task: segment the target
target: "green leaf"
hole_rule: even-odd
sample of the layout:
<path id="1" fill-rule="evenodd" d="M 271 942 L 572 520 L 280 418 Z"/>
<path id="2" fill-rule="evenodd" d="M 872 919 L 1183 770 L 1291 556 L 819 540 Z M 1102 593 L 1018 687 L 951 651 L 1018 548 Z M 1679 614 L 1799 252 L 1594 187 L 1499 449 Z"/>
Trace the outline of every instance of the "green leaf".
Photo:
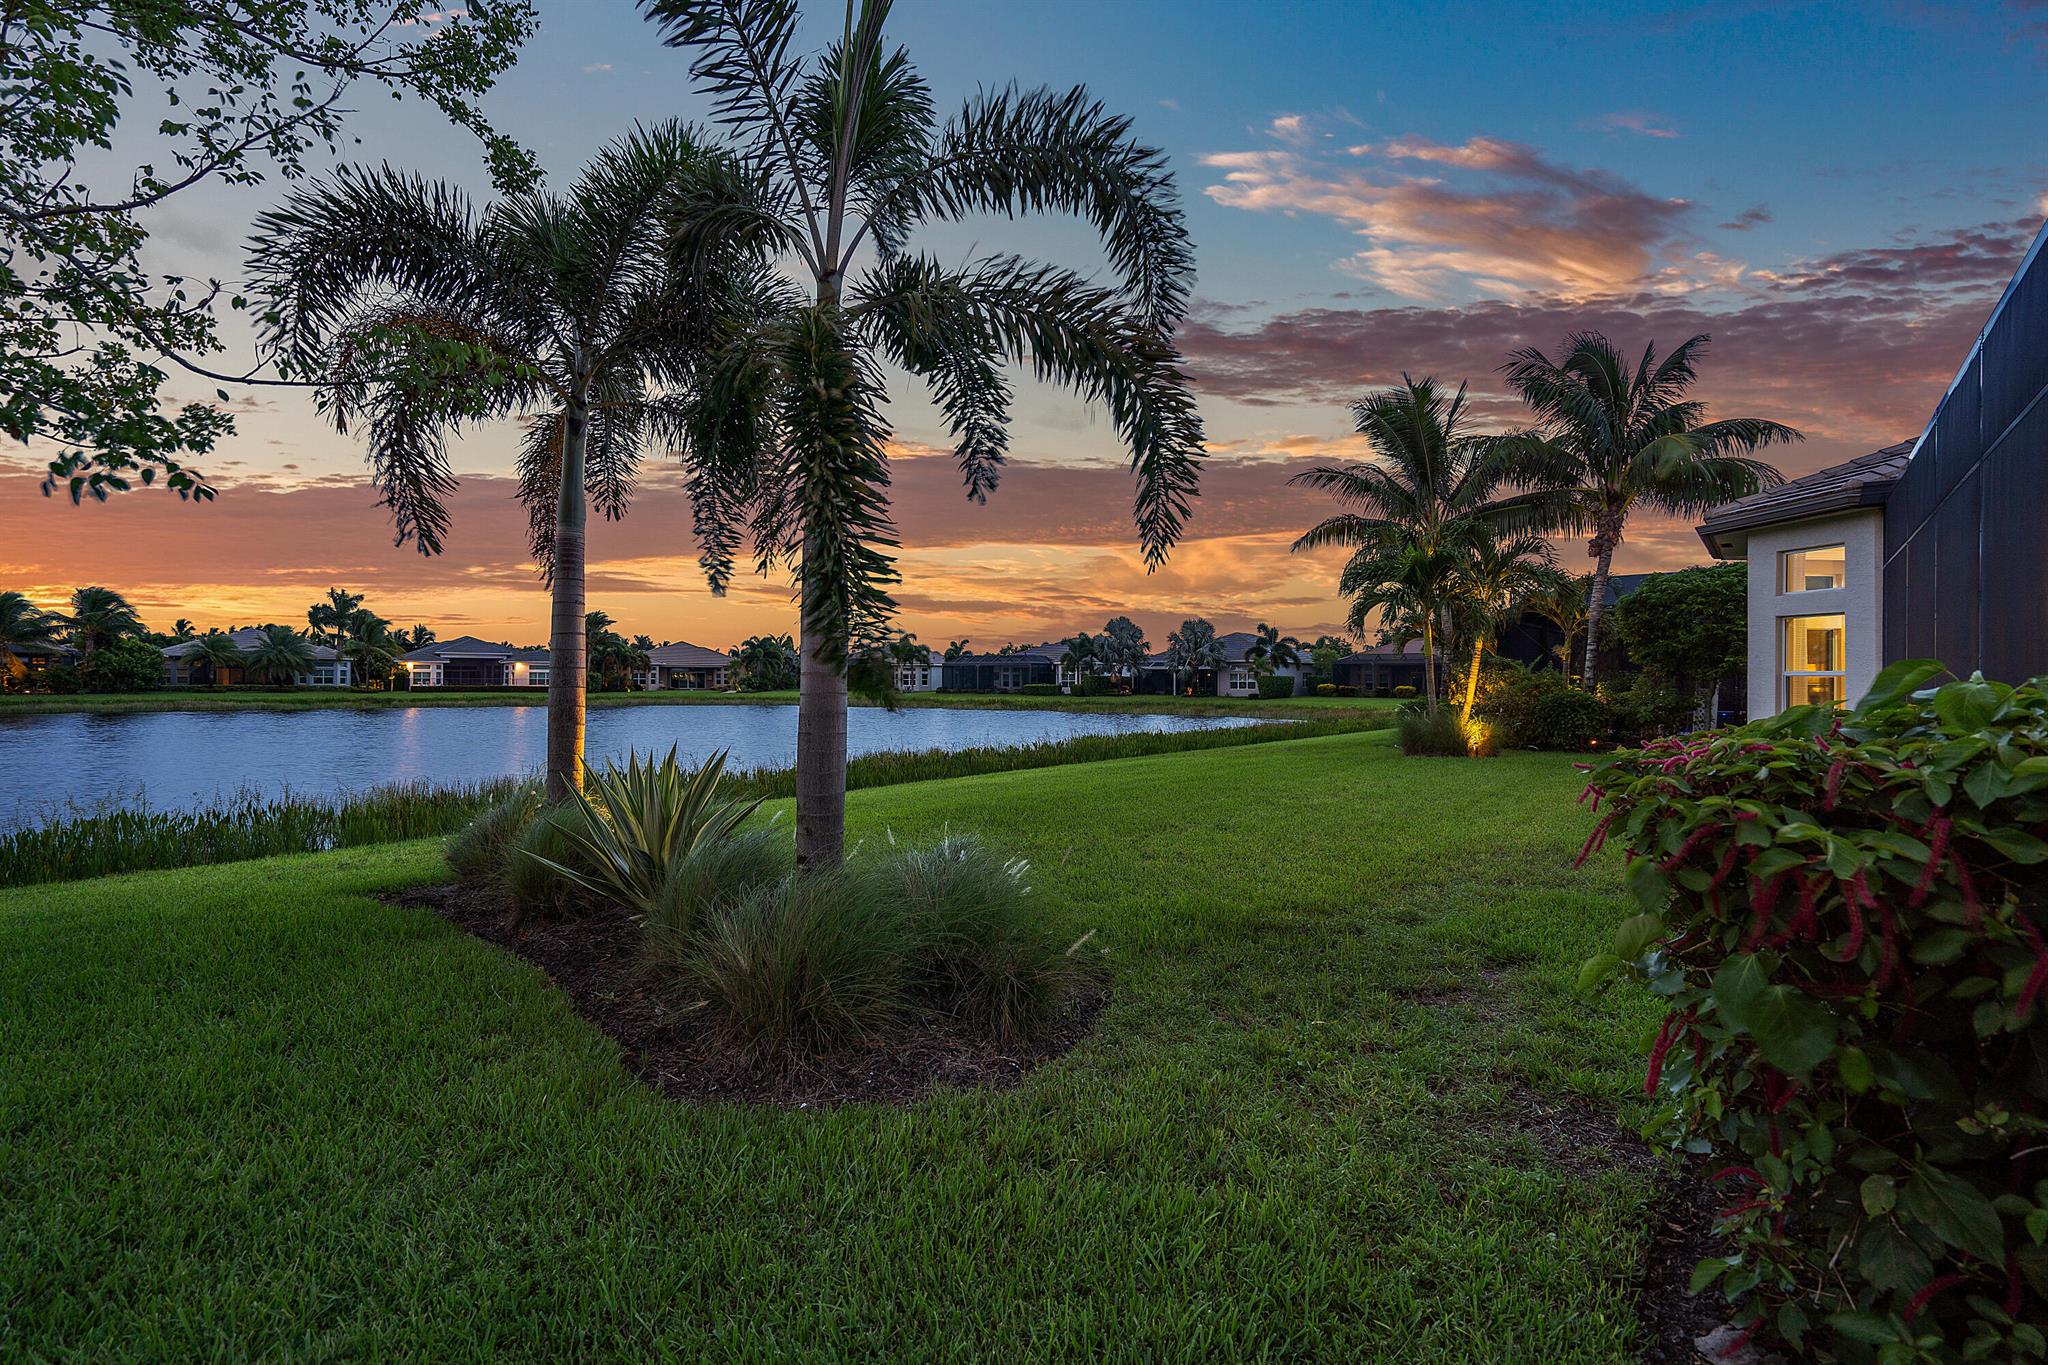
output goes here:
<path id="1" fill-rule="evenodd" d="M 1855 707 L 1852 715 L 1859 719 L 1909 697 L 1926 683 L 1946 671 L 1940 662 L 1928 659 L 1910 659 L 1897 662 L 1882 669 L 1874 679 L 1869 689 Z"/>
<path id="2" fill-rule="evenodd" d="M 1653 944 L 1664 938 L 1669 930 L 1661 915 L 1645 914 L 1632 917 L 1617 927 L 1614 937 L 1614 954 L 1625 962 L 1639 957 Z"/>
<path id="3" fill-rule="evenodd" d="M 1578 975 L 1576 989 L 1581 995 L 1590 993 L 1616 973 L 1622 963 L 1622 959 L 1613 954 L 1599 954 L 1587 960 L 1582 966 Z"/>
<path id="4" fill-rule="evenodd" d="M 1902 1328 L 1889 1318 L 1866 1312 L 1844 1312 L 1831 1315 L 1827 1321 L 1831 1330 L 1837 1334 L 1859 1342 L 1877 1345 L 1889 1344 L 1909 1340 Z"/>
<path id="5" fill-rule="evenodd" d="M 1994 758 L 1978 765 L 1964 781 L 1964 790 L 1980 808 L 1988 808 L 2001 796 L 2005 794 L 2012 780 L 2010 772 Z"/>
<path id="6" fill-rule="evenodd" d="M 1694 1295 L 1700 1294 L 1717 1280 L 1734 1262 L 1728 1259 L 1719 1257 L 1709 1257 L 1698 1262 L 1691 1274 L 1689 1285 L 1689 1292 Z"/>
<path id="7" fill-rule="evenodd" d="M 1862 1205 L 1866 1213 L 1874 1217 L 1889 1213 L 1896 1205 L 1897 1200 L 1896 1183 L 1890 1176 L 1882 1174 L 1869 1175 L 1860 1185 L 1860 1194 Z"/>
<path id="8" fill-rule="evenodd" d="M 1854 1093 L 1861 1094 L 1868 1091 L 1874 1080 L 1872 1068 L 1867 1056 L 1859 1049 L 1852 1046 L 1843 1049 L 1836 1059 L 1837 1070 L 1844 1084 Z"/>
<path id="9" fill-rule="evenodd" d="M 1857 1265 L 1862 1278 L 1881 1291 L 1916 1289 L 1933 1276 L 1932 1263 L 1923 1249 L 1905 1232 L 1888 1219 L 1868 1224 L 1857 1242 Z"/>
<path id="10" fill-rule="evenodd" d="M 1971 679 L 1949 684 L 1937 690 L 1933 699 L 1933 709 L 1945 726 L 1953 731 L 1966 732 L 1982 729 L 1993 719 L 2009 692 L 1974 675 Z"/>
<path id="11" fill-rule="evenodd" d="M 1740 1031 L 1747 1031 L 1749 1011 L 1768 985 L 1767 974 L 1758 958 L 1752 954 L 1741 954 L 1730 958 L 1713 977 L 1709 988 L 1717 1010 L 1727 1025 Z"/>
<path id="12" fill-rule="evenodd" d="M 1835 1051 L 1837 1023 L 1834 1016 L 1799 992 L 1787 987 L 1772 987 L 1761 993 L 1747 1009 L 1747 1029 L 1767 1061 L 1793 1076 L 1803 1078 Z"/>
<path id="13" fill-rule="evenodd" d="M 1671 894 L 1669 877 L 1659 868 L 1656 858 L 1642 857 L 1630 862 L 1624 875 L 1625 884 L 1643 908 L 1651 913 L 1659 911 L 1668 903 Z"/>
<path id="14" fill-rule="evenodd" d="M 1934 1232 L 1942 1241 L 1996 1266 L 2006 1259 L 2002 1224 L 1989 1199 L 1970 1183 L 1936 1167 L 1922 1166 L 1907 1180 L 1901 1200 L 1901 1211 Z"/>
<path id="15" fill-rule="evenodd" d="M 1977 836 L 2013 861 L 2025 864 L 2033 864 L 2048 860 L 2048 842 L 2009 825 L 1993 825 L 1976 832 Z"/>

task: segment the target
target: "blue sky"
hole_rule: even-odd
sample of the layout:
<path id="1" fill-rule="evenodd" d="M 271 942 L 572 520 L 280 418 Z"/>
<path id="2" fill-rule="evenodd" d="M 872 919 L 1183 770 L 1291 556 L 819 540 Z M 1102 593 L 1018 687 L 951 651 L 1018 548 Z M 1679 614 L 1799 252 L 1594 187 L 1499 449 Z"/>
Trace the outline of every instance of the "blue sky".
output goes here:
<path id="1" fill-rule="evenodd" d="M 1038 0 L 1030 4 L 898 0 L 892 24 L 947 108 L 981 84 L 1084 84 L 1170 154 L 1199 253 L 1198 304 L 1183 339 L 1215 456 L 1192 538 L 1162 575 L 1143 575 L 1128 544 L 1128 489 L 1107 424 L 1061 394 L 1025 393 L 1013 443 L 1021 466 L 985 510 L 956 501 L 934 416 L 907 385 L 896 392 L 906 623 L 925 637 L 1046 638 L 1128 607 L 1156 632 L 1197 611 L 1230 628 L 1261 618 L 1310 632 L 1340 620 L 1330 561 L 1287 556 L 1286 541 L 1322 509 L 1284 481 L 1306 459 L 1349 456 L 1347 399 L 1409 371 L 1472 380 L 1484 414 L 1505 424 L 1516 416 L 1491 374 L 1508 349 L 1594 325 L 1633 347 L 1714 332 L 1704 389 L 1718 409 L 1791 421 L 1810 436 L 1781 461 L 1794 474 L 1916 433 L 2048 207 L 2048 0 L 1999 3 L 1530 6 Z M 361 451 L 290 399 L 255 396 L 217 466 L 233 514 L 183 513 L 137 497 L 92 513 L 136 548 L 137 597 L 249 617 L 339 575 L 386 597 L 392 615 L 440 615 L 481 633 L 533 638 L 544 615 L 506 505 L 509 442 L 491 432 L 462 446 L 457 466 L 471 476 L 446 564 L 392 551 L 362 485 Z M 681 53 L 665 49 L 629 4 L 542 0 L 543 30 L 485 108 L 565 181 L 594 147 L 637 120 L 705 116 Z M 717 643 L 791 618 L 782 585 L 753 584 L 714 604 L 693 576 L 676 492 L 655 482 L 641 508 L 592 547 L 599 605 L 655 634 Z M 473 141 L 421 109 L 366 97 L 356 150 L 488 191 Z M 278 190 L 184 195 L 157 225 L 165 261 L 232 278 L 245 224 Z M 1012 250 L 1090 268 L 1101 254 L 1073 223 L 958 224 L 924 238 L 941 256 Z M 1631 531 L 1621 567 L 1660 567 L 1701 557 L 1687 527 L 1647 522 Z M 8 576 L 53 593 L 81 571 L 58 547 L 26 564 L 0 552 Z M 161 537 L 189 546 L 192 516 L 216 517 L 219 546 L 199 553 L 148 553 Z M 837 32 L 839 13 L 814 6 L 807 32 L 818 42 Z M 315 549 L 289 534 L 309 517 L 335 532 Z"/>

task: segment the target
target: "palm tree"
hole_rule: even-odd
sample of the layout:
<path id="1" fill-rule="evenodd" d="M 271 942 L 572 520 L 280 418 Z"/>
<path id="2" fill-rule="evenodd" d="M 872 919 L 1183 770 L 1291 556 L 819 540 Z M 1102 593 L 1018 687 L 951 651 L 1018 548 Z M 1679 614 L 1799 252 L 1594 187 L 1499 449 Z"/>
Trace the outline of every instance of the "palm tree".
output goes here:
<path id="1" fill-rule="evenodd" d="M 1203 618 L 1192 618 L 1184 621 L 1178 630 L 1169 633 L 1167 651 L 1168 664 L 1173 674 L 1175 693 L 1180 693 L 1180 677 L 1184 672 L 1190 675 L 1190 687 L 1197 680 L 1200 671 L 1221 669 L 1224 662 L 1223 650 L 1212 623 Z"/>
<path id="2" fill-rule="evenodd" d="M 1519 619 L 1529 600 L 1541 591 L 1555 591 L 1559 578 L 1548 543 L 1531 533 L 1504 535 L 1488 533 L 1474 537 L 1462 574 L 1462 589 L 1453 611 L 1471 637 L 1472 649 L 1460 719 L 1469 723 L 1484 651 L 1499 631 Z"/>
<path id="3" fill-rule="evenodd" d="M 1424 644 L 1425 704 L 1432 716 L 1437 710 L 1439 644 L 1463 587 L 1462 579 L 1478 542 L 1488 534 L 1487 528 L 1473 519 L 1450 521 L 1431 534 L 1417 528 L 1395 526 L 1384 531 L 1356 551 L 1341 570 L 1338 589 L 1351 603 L 1346 627 L 1363 637 L 1373 612 L 1380 612 L 1382 641 L 1397 642 L 1420 638 Z"/>
<path id="4" fill-rule="evenodd" d="M 388 622 L 374 613 L 359 608 L 350 617 L 338 654 L 349 663 L 353 677 L 358 680 L 375 680 L 380 686 L 387 684 L 397 665 L 398 656 L 405 651 L 403 639 L 391 630 Z"/>
<path id="5" fill-rule="evenodd" d="M 1149 653 L 1149 646 L 1142 628 L 1127 616 L 1121 615 L 1108 621 L 1096 644 L 1097 654 L 1107 669 L 1121 676 L 1127 676 L 1134 688 Z"/>
<path id="6" fill-rule="evenodd" d="M 1410 610 L 1423 638 L 1427 707 L 1433 715 L 1437 704 L 1439 635 L 1468 542 L 1478 534 L 1542 528 L 1563 516 L 1567 506 L 1561 494 L 1526 490 L 1500 495 L 1514 482 L 1507 467 L 1489 453 L 1498 439 L 1471 432 L 1464 384 L 1450 395 L 1431 378 L 1404 378 L 1401 385 L 1369 393 L 1353 406 L 1354 424 L 1374 453 L 1371 460 L 1311 467 L 1289 481 L 1330 493 L 1347 509 L 1318 523 L 1293 542 L 1295 552 L 1331 545 L 1354 547 L 1353 557 L 1339 576 L 1347 595 L 1365 591 L 1373 606 Z M 1348 629 L 1362 633 L 1367 625 L 1355 602 Z"/>
<path id="7" fill-rule="evenodd" d="M 757 635 L 747 639 L 731 651 L 735 666 L 746 690 L 778 690 L 794 683 L 797 666 L 796 650 L 793 639 L 787 635 L 773 636 Z"/>
<path id="8" fill-rule="evenodd" d="M 1197 488 L 1202 428 L 1171 337 L 1185 310 L 1193 262 L 1178 196 L 1163 157 L 1085 92 L 986 88 L 941 126 L 928 88 L 904 52 L 883 41 L 890 0 L 850 2 L 843 37 L 814 60 L 795 54 L 796 0 L 642 0 L 669 44 L 694 49 L 693 74 L 739 142 L 744 173 L 704 191 L 714 204 L 745 204 L 721 214 L 693 213 L 681 249 L 743 241 L 796 268 L 797 281 L 762 286 L 760 314 L 735 324 L 714 365 L 696 429 L 750 431 L 769 458 L 753 498 L 758 553 L 794 568 L 800 590 L 802 665 L 797 754 L 797 856 L 805 868 L 833 868 L 843 857 L 846 742 L 846 664 L 851 643 L 875 635 L 894 607 L 883 364 L 925 380 L 952 430 L 968 496 L 978 502 L 995 488 L 1006 455 L 1011 363 L 1105 405 L 1132 455 L 1137 531 L 1148 566 L 1161 563 L 1179 536 Z M 921 223 L 1047 211 L 1080 214 L 1102 235 L 1114 282 L 998 254 L 956 265 L 909 246 Z M 712 522 L 738 528 L 736 505 Z"/>
<path id="9" fill-rule="evenodd" d="M 308 623 L 315 635 L 339 652 L 346 638 L 350 623 L 364 600 L 363 594 L 353 594 L 338 588 L 329 588 L 326 602 L 317 603 L 307 610 Z"/>
<path id="10" fill-rule="evenodd" d="M 1295 637 L 1283 635 L 1277 627 L 1260 622 L 1255 629 L 1258 638 L 1248 651 L 1248 659 L 1259 672 L 1270 673 L 1282 667 L 1298 666 L 1301 658 L 1301 642 Z"/>
<path id="11" fill-rule="evenodd" d="M 641 453 L 649 441 L 676 448 L 692 461 L 691 489 L 701 508 L 723 496 L 702 444 L 681 441 L 680 406 L 658 387 L 685 384 L 709 297 L 728 286 L 722 253 L 697 251 L 687 272 L 668 268 L 678 186 L 694 166 L 717 156 L 680 124 L 668 123 L 608 143 L 564 195 L 534 190 L 475 209 L 461 190 L 394 170 L 348 170 L 300 189 L 257 222 L 251 270 L 269 304 L 264 339 L 289 372 L 318 376 L 337 427 L 366 426 L 372 466 L 402 541 L 413 539 L 423 554 L 439 553 L 449 525 L 445 499 L 455 486 L 443 442 L 465 423 L 512 416 L 527 419 L 518 464 L 533 553 L 553 591 L 546 791 L 556 802 L 581 785 L 585 720 L 585 548 L 588 505 L 610 520 L 625 513 Z M 708 568 L 730 549 L 716 525 L 701 534 Z"/>
<path id="12" fill-rule="evenodd" d="M 963 638 L 950 641 L 944 651 L 944 659 L 950 662 L 958 659 L 967 652 L 967 647 L 972 641 Z"/>
<path id="13" fill-rule="evenodd" d="M 1562 667 L 1568 680 L 1573 677 L 1573 665 L 1581 656 L 1574 644 L 1585 634 L 1591 579 L 1591 574 L 1569 575 L 1560 573 L 1553 576 L 1524 602 L 1525 609 L 1556 626 L 1563 638 L 1557 649 Z"/>
<path id="14" fill-rule="evenodd" d="M 609 629 L 607 624 L 593 624 L 586 633 L 588 644 L 591 676 L 609 689 L 631 691 L 634 672 L 647 670 L 649 662 L 647 652 L 636 647 L 622 635 Z M 595 622 L 609 622 L 602 612 L 593 612 L 588 615 Z"/>
<path id="15" fill-rule="evenodd" d="M 70 598 L 70 612 L 67 619 L 75 645 L 82 659 L 100 647 L 144 633 L 144 627 L 133 607 L 118 592 L 102 587 L 93 586 L 77 588 Z"/>
<path id="16" fill-rule="evenodd" d="M 22 593 L 15 591 L 0 592 L 0 666 L 0 673 L 12 676 L 21 665 L 15 652 L 17 647 L 55 645 L 66 624 L 61 616 L 37 607 Z"/>
<path id="17" fill-rule="evenodd" d="M 1071 672 L 1074 680 L 1073 686 L 1078 690 L 1083 670 L 1097 661 L 1097 653 L 1094 639 L 1085 633 L 1076 635 L 1067 640 L 1060 658 L 1060 665 L 1063 672 Z"/>
<path id="18" fill-rule="evenodd" d="M 929 650 L 918 643 L 914 634 L 904 633 L 885 648 L 892 672 L 899 678 L 907 670 L 913 670 L 926 663 L 929 655 Z"/>
<path id="19" fill-rule="evenodd" d="M 196 639 L 193 649 L 186 660 L 188 678 L 192 665 L 202 661 L 207 665 L 210 679 L 216 687 L 227 684 L 227 669 L 245 666 L 243 655 L 227 632 L 215 629 Z"/>
<path id="20" fill-rule="evenodd" d="M 312 640 L 304 633 L 284 625 L 266 625 L 259 639 L 246 655 L 246 672 L 252 679 L 274 685 L 289 685 L 300 676 L 311 672 L 317 662 Z"/>
<path id="21" fill-rule="evenodd" d="M 1694 518 L 1718 505 L 1782 482 L 1776 468 L 1750 456 L 1767 445 L 1804 439 L 1794 428 L 1758 418 L 1731 418 L 1707 422 L 1705 403 L 1687 397 L 1710 338 L 1697 334 L 1659 360 L 1652 342 L 1633 369 L 1612 342 L 1597 333 L 1574 333 L 1556 362 L 1534 347 L 1515 351 L 1503 370 L 1510 385 L 1537 414 L 1537 430 L 1500 443 L 1501 458 L 1526 482 L 1560 493 L 1566 501 L 1553 525 L 1576 533 L 1591 531 L 1587 549 L 1595 564 L 1587 596 L 1584 680 L 1593 684 L 1609 568 L 1631 512 L 1639 507 Z"/>
<path id="22" fill-rule="evenodd" d="M 180 617 L 175 620 L 172 631 L 173 639 L 178 642 L 188 641 L 194 638 L 197 631 L 189 619 Z"/>
<path id="23" fill-rule="evenodd" d="M 398 632 L 408 651 L 421 649 L 436 641 L 436 633 L 430 626 L 416 623 L 409 632 Z"/>

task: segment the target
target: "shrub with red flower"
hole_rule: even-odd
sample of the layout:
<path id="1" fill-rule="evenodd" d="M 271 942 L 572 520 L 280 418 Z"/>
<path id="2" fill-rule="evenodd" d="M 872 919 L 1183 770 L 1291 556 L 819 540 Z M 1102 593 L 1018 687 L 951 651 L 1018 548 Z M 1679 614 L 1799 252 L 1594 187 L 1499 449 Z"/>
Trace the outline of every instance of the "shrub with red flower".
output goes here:
<path id="1" fill-rule="evenodd" d="M 1888 667 L 1853 712 L 1807 707 L 1736 729 L 1656 742 L 1594 766 L 1585 794 L 1600 818 L 1580 861 L 1613 840 L 1627 849 L 1626 881 L 1643 912 L 1618 926 L 1614 950 L 1585 964 L 1584 989 L 1621 972 L 1640 981 L 1669 1006 L 1648 1061 L 1645 1090 L 1670 1100 L 1669 1131 L 1676 1145 L 1714 1157 L 1726 1251 L 1696 1268 L 1694 1292 L 1716 1287 L 1736 1305 L 1736 1320 L 1819 1360 L 1849 1362 L 2048 1360 L 2048 944 L 2048 678 L 2014 688 L 1976 678 L 1921 691 L 1944 670 L 1927 660 Z"/>

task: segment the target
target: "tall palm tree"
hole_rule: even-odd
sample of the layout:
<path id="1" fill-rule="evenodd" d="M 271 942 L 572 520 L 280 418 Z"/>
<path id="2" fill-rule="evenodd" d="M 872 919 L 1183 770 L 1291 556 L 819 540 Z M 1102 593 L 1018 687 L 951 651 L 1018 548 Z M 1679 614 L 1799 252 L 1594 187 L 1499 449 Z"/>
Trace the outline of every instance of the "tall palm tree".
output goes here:
<path id="1" fill-rule="evenodd" d="M 681 236 L 681 247 L 744 240 L 794 267 L 796 278 L 762 290 L 767 307 L 731 330 L 697 425 L 699 431 L 745 430 L 774 455 L 749 499 L 763 565 L 790 564 L 800 584 L 802 660 L 797 756 L 797 853 L 805 868 L 835 867 L 843 856 L 846 741 L 846 664 L 852 642 L 875 635 L 894 607 L 883 363 L 925 380 L 951 427 L 968 497 L 979 502 L 995 488 L 1006 455 L 1011 363 L 1105 405 L 1132 455 L 1137 532 L 1148 566 L 1160 563 L 1178 538 L 1197 488 L 1202 428 L 1171 337 L 1185 311 L 1193 261 L 1181 209 L 1164 157 L 1084 91 L 984 89 L 943 125 L 908 54 L 883 40 L 889 0 L 850 0 L 843 36 L 815 59 L 796 53 L 797 0 L 641 0 L 671 45 L 693 49 L 692 73 L 740 144 L 743 176 L 705 191 L 719 205 L 744 197 L 745 209 L 689 216 L 702 230 Z M 955 265 L 909 245 L 923 223 L 1045 211 L 1079 214 L 1102 235 L 1114 282 L 1099 285 L 1081 274 L 998 254 Z M 721 510 L 736 527 L 739 504 Z"/>
<path id="2" fill-rule="evenodd" d="M 54 645 L 62 634 L 66 622 L 61 616 L 37 607 L 23 594 L 17 591 L 0 592 L 0 666 L 0 673 L 12 675 L 20 665 L 15 648 Z"/>
<path id="3" fill-rule="evenodd" d="M 193 650 L 186 657 L 187 678 L 194 663 L 203 662 L 207 665 L 211 682 L 218 687 L 227 683 L 227 671 L 231 668 L 243 667 L 246 661 L 230 635 L 226 632 L 215 629 L 196 639 Z"/>
<path id="4" fill-rule="evenodd" d="M 1149 645 L 1142 628 L 1124 614 L 1105 622 L 1104 630 L 1097 640 L 1097 653 L 1107 670 L 1128 678 L 1134 689 L 1149 654 Z"/>
<path id="5" fill-rule="evenodd" d="M 87 657 L 96 649 L 123 639 L 144 634 L 144 627 L 135 610 L 119 593 L 104 587 L 90 586 L 76 589 L 70 599 L 70 611 L 67 619 L 74 643 L 82 658 Z"/>
<path id="6" fill-rule="evenodd" d="M 388 684 L 399 655 L 406 651 L 403 639 L 391 630 L 389 622 L 372 612 L 358 608 L 351 616 L 339 650 L 340 657 L 348 662 L 353 677 L 358 681 L 374 680 L 381 685 Z"/>
<path id="7" fill-rule="evenodd" d="M 325 601 L 308 608 L 307 617 L 309 625 L 316 636 L 338 651 L 345 642 L 352 617 L 360 608 L 365 595 L 351 593 L 338 588 L 329 588 Z"/>
<path id="8" fill-rule="evenodd" d="M 723 253 L 697 251 L 687 273 L 668 268 L 677 188 L 696 165 L 718 155 L 679 123 L 638 130 L 605 146 L 566 193 L 531 191 L 477 209 L 460 189 L 393 170 L 348 170 L 301 188 L 256 223 L 251 270 L 268 305 L 264 339 L 289 371 L 322 379 L 329 411 L 340 428 L 365 427 L 371 463 L 402 542 L 412 539 L 423 554 L 439 553 L 449 527 L 445 499 L 456 485 L 443 449 L 447 435 L 468 422 L 511 417 L 526 420 L 518 464 L 533 553 L 553 591 L 546 791 L 557 802 L 581 785 L 585 714 L 585 581 L 587 509 L 614 520 L 627 510 L 642 450 L 651 442 L 684 450 L 672 387 L 686 382 L 709 295 L 727 287 Z"/>
<path id="9" fill-rule="evenodd" d="M 1096 663 L 1098 657 L 1094 639 L 1083 632 L 1067 640 L 1060 658 L 1060 665 L 1063 672 L 1071 672 L 1074 679 L 1074 686 L 1078 690 L 1083 670 Z"/>
<path id="10" fill-rule="evenodd" d="M 929 650 L 918 643 L 913 633 L 905 633 L 889 644 L 886 650 L 893 673 L 900 677 L 905 670 L 915 669 L 928 660 Z"/>
<path id="11" fill-rule="evenodd" d="M 793 639 L 787 635 L 774 636 L 756 635 L 745 640 L 731 652 L 737 671 L 749 691 L 779 690 L 794 683 L 797 669 L 796 651 Z"/>
<path id="12" fill-rule="evenodd" d="M 1258 638 L 1248 651 L 1248 658 L 1259 671 L 1269 673 L 1283 667 L 1298 666 L 1301 658 L 1301 643 L 1297 638 L 1282 634 L 1279 628 L 1262 622 L 1254 628 Z"/>
<path id="13" fill-rule="evenodd" d="M 1507 466 L 1490 453 L 1498 439 L 1473 432 L 1464 384 L 1451 395 L 1432 378 L 1403 377 L 1401 385 L 1368 393 L 1352 406 L 1355 428 L 1372 450 L 1371 460 L 1311 467 L 1290 481 L 1332 494 L 1345 509 L 1304 532 L 1292 545 L 1296 552 L 1332 545 L 1351 547 L 1354 553 L 1339 577 L 1355 600 L 1348 628 L 1361 633 L 1367 628 L 1354 594 L 1365 591 L 1372 607 L 1410 610 L 1423 635 L 1426 704 L 1433 715 L 1437 704 L 1439 635 L 1455 593 L 1456 572 L 1472 539 L 1480 534 L 1541 528 L 1566 514 L 1566 499 L 1560 494 L 1525 489 L 1503 493 L 1516 486 Z"/>
<path id="14" fill-rule="evenodd" d="M 197 632 L 191 621 L 187 618 L 182 618 L 175 619 L 172 630 L 172 634 L 175 641 L 181 642 L 193 639 Z"/>
<path id="15" fill-rule="evenodd" d="M 1224 664 L 1223 650 L 1212 624 L 1204 618 L 1193 618 L 1183 621 L 1179 629 L 1168 634 L 1167 663 L 1173 674 L 1175 693 L 1180 693 L 1180 675 L 1188 673 L 1191 687 L 1203 670 L 1219 670 Z"/>
<path id="16" fill-rule="evenodd" d="M 1772 444 L 1803 440 L 1802 433 L 1780 423 L 1747 417 L 1707 421 L 1705 403 L 1688 397 L 1710 338 L 1694 336 L 1660 359 L 1652 342 L 1634 367 L 1606 337 L 1588 332 L 1571 334 L 1556 361 L 1534 346 L 1514 352 L 1503 370 L 1509 384 L 1537 414 L 1537 430 L 1501 442 L 1500 455 L 1517 476 L 1565 497 L 1556 527 L 1590 535 L 1586 552 L 1596 562 L 1588 589 L 1584 680 L 1593 683 L 1607 582 L 1615 549 L 1622 543 L 1628 517 L 1639 506 L 1689 518 L 1783 480 L 1776 468 L 1751 456 Z"/>
<path id="17" fill-rule="evenodd" d="M 1438 650 L 1463 587 L 1462 579 L 1478 541 L 1489 533 L 1482 523 L 1470 518 L 1448 523 L 1431 535 L 1412 527 L 1393 526 L 1356 550 L 1340 572 L 1339 591 L 1351 601 L 1346 627 L 1363 637 L 1374 612 L 1379 612 L 1382 638 L 1397 642 L 1420 638 L 1424 647 L 1425 705 L 1433 716 L 1438 708 Z"/>
<path id="18" fill-rule="evenodd" d="M 313 641 L 304 633 L 284 625 L 269 625 L 262 628 L 261 636 L 245 655 L 245 672 L 254 680 L 277 685 L 291 684 L 297 677 L 311 672 L 317 662 Z"/>
<path id="19" fill-rule="evenodd" d="M 1519 619 L 1530 598 L 1547 589 L 1553 591 L 1562 575 L 1556 571 L 1549 545 L 1539 536 L 1528 533 L 1509 535 L 1486 533 L 1474 537 L 1462 574 L 1461 590 L 1454 612 L 1471 637 L 1472 647 L 1460 720 L 1469 721 L 1476 696 L 1477 682 L 1485 648 L 1503 628 Z"/>
<path id="20" fill-rule="evenodd" d="M 944 660 L 949 661 L 956 660 L 967 652 L 967 647 L 972 641 L 963 638 L 950 641 L 944 651 Z"/>

